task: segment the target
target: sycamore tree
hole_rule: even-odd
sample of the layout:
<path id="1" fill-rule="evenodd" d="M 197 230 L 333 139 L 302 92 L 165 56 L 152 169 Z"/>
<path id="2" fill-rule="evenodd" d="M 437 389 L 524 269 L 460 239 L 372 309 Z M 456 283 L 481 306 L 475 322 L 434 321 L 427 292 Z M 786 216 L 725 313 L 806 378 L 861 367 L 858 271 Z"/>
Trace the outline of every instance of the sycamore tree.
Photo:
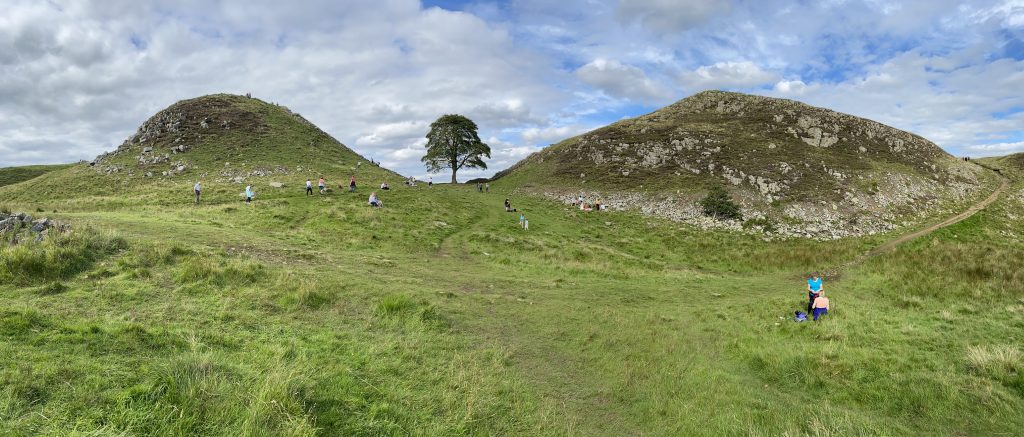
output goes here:
<path id="1" fill-rule="evenodd" d="M 482 158 L 490 158 L 490 147 L 481 141 L 477 132 L 477 125 L 471 120 L 463 116 L 455 114 L 449 114 L 441 117 L 431 124 L 429 132 L 426 137 L 428 141 L 426 145 L 427 153 L 420 160 L 425 163 L 428 171 L 435 173 L 448 169 L 452 171 L 452 184 L 457 183 L 456 174 L 461 168 L 488 168 Z"/>

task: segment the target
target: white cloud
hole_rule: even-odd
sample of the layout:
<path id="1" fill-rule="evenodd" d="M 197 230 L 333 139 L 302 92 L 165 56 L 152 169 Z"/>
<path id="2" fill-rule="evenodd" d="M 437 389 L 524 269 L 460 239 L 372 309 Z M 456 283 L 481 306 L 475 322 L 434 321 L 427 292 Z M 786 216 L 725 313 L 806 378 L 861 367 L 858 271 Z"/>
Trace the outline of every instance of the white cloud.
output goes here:
<path id="1" fill-rule="evenodd" d="M 644 71 L 639 68 L 623 64 L 617 61 L 598 58 L 576 70 L 575 74 L 582 81 L 597 88 L 614 97 L 644 102 L 663 102 L 671 98 L 672 94 L 669 89 L 649 78 Z"/>
<path id="2" fill-rule="evenodd" d="M 680 82 L 688 90 L 697 91 L 709 89 L 743 89 L 756 87 L 778 81 L 778 75 L 764 70 L 752 62 L 748 61 L 739 62 L 718 62 L 712 65 L 702 66 L 692 71 L 685 72 L 680 75 Z"/>
<path id="3" fill-rule="evenodd" d="M 964 148 L 974 156 L 996 156 L 1022 152 L 1024 152 L 1024 141 L 1014 142 L 986 144 L 972 145 Z"/>
<path id="4" fill-rule="evenodd" d="M 579 134 L 592 130 L 593 128 L 576 125 L 564 126 L 538 128 L 529 128 L 522 131 L 521 136 L 525 143 L 535 145 L 546 145 L 564 140 Z"/>
<path id="5" fill-rule="evenodd" d="M 715 15 L 726 12 L 730 9 L 730 1 L 724 0 L 620 0 L 616 12 L 619 19 L 626 23 L 632 23 L 637 22 L 642 26 L 660 34 L 671 34 L 685 31 L 703 24 Z"/>

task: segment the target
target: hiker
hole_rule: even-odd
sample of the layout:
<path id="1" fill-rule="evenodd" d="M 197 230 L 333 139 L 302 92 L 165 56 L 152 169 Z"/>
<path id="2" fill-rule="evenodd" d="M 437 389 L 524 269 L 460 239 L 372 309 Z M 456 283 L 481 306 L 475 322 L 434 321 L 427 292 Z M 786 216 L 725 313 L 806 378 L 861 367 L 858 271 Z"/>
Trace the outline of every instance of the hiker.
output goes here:
<path id="1" fill-rule="evenodd" d="M 313 194 L 312 184 L 311 180 L 307 180 L 306 183 L 306 195 L 309 196 Z"/>
<path id="2" fill-rule="evenodd" d="M 370 196 L 368 201 L 369 205 L 375 207 L 379 208 L 383 206 L 382 202 L 377 196 L 376 192 L 372 192 Z"/>
<path id="3" fill-rule="evenodd" d="M 250 205 L 255 194 L 252 189 L 251 185 L 247 185 L 245 189 L 245 202 Z"/>
<path id="4" fill-rule="evenodd" d="M 482 184 L 478 182 L 476 187 L 478 191 L 482 193 L 483 191 Z"/>
<path id="5" fill-rule="evenodd" d="M 523 228 L 524 230 L 528 230 L 529 228 L 529 220 L 524 215 L 523 218 Z"/>
<path id="6" fill-rule="evenodd" d="M 821 317 L 827 314 L 830 307 L 829 299 L 825 296 L 823 291 L 821 291 L 812 303 L 813 311 L 813 320 L 818 321 L 820 317 Z"/>
<path id="7" fill-rule="evenodd" d="M 432 177 L 428 177 L 428 187 L 432 187 L 433 183 L 432 181 Z"/>
<path id="8" fill-rule="evenodd" d="M 486 182 L 484 186 L 485 188 L 485 192 L 488 193 L 489 193 L 489 182 L 487 184 Z"/>
<path id="9" fill-rule="evenodd" d="M 823 292 L 823 281 L 818 272 L 814 272 L 807 282 L 808 298 L 808 306 L 807 313 L 812 313 L 814 302 L 817 296 Z"/>
<path id="10" fill-rule="evenodd" d="M 201 182 L 197 181 L 194 186 L 195 203 L 198 204 L 200 200 L 201 192 Z"/>
<path id="11" fill-rule="evenodd" d="M 326 186 L 326 182 L 323 176 L 322 175 L 319 179 L 318 184 L 319 191 L 321 195 L 325 194 Z"/>
<path id="12" fill-rule="evenodd" d="M 356 190 L 356 180 L 354 176 L 350 176 L 349 192 L 355 192 Z"/>

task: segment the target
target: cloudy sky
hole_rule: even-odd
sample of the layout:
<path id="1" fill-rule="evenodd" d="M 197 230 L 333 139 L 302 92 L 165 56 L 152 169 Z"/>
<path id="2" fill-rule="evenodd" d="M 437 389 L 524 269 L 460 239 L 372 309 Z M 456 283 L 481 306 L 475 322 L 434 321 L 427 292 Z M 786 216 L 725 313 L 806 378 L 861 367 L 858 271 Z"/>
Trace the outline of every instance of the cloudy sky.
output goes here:
<path id="1" fill-rule="evenodd" d="M 923 135 L 956 155 L 981 156 L 1024 151 L 1024 0 L 945 1 L 825 0 L 820 1 L 568 0 L 459 1 L 455 0 L 239 1 L 166 1 L 5 0 L 0 20 L 0 166 L 87 160 L 118 145 L 150 115 L 178 100 L 216 92 L 246 93 L 291 107 L 358 152 L 406 175 L 426 176 L 420 159 L 429 123 L 444 113 L 460 113 L 474 119 L 494 152 L 487 171 L 460 173 L 460 179 L 492 173 L 551 143 L 622 118 L 643 114 L 702 90 L 721 89 L 792 98 L 881 121 Z"/>

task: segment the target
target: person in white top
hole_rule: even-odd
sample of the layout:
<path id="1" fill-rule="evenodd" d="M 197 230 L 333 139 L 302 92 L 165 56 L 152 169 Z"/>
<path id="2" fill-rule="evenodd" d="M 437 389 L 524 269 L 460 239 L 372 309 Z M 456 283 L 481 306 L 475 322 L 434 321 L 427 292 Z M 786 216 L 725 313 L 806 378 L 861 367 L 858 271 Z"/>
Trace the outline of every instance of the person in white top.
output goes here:
<path id="1" fill-rule="evenodd" d="M 369 198 L 369 205 L 373 206 L 378 208 L 383 206 L 382 201 L 380 201 L 376 194 L 376 192 L 372 192 Z"/>
<path id="2" fill-rule="evenodd" d="M 311 180 L 307 180 L 306 183 L 306 192 L 307 196 L 309 196 L 313 194 L 312 184 Z"/>
<path id="3" fill-rule="evenodd" d="M 201 190 L 201 183 L 197 181 L 194 186 L 195 203 L 198 204 L 200 200 Z"/>

